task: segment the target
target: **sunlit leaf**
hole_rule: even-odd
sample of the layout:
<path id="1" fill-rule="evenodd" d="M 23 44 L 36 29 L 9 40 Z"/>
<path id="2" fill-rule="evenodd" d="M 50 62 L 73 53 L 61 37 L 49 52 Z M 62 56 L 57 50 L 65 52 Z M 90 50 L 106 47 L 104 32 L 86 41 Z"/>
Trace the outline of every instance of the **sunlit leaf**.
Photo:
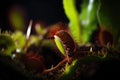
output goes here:
<path id="1" fill-rule="evenodd" d="M 61 40 L 58 36 L 55 35 L 54 37 L 55 39 L 54 38 L 56 45 L 62 54 L 65 56 L 66 54 L 63 44 Z"/>
<path id="2" fill-rule="evenodd" d="M 81 29 L 79 21 L 79 17 L 78 13 L 76 9 L 75 0 L 63 0 L 63 4 L 64 10 L 66 14 L 66 15 L 68 18 L 70 22 L 69 24 L 69 28 L 72 35 L 72 36 L 78 44 L 80 43 L 82 39 L 81 38 Z"/>

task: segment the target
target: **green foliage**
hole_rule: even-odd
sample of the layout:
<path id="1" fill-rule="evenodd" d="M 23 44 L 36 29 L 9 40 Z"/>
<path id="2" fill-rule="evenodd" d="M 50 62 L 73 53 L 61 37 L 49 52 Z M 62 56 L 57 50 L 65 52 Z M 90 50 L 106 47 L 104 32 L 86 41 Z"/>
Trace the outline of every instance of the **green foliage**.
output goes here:
<path id="1" fill-rule="evenodd" d="M 63 0 L 63 4 L 64 10 L 66 14 L 66 15 L 68 18 L 70 22 L 69 24 L 69 28 L 73 38 L 74 38 L 74 39 L 78 44 L 82 41 L 81 36 L 81 31 L 80 27 L 81 29 L 79 21 L 79 15 L 76 9 L 75 4 L 75 0 Z"/>
<path id="2" fill-rule="evenodd" d="M 81 23 L 80 21 L 82 28 L 82 38 L 84 42 L 85 43 L 89 41 L 92 34 L 95 29 L 96 31 L 98 21 L 97 20 L 97 12 L 99 4 L 99 0 L 83 0 L 81 7 L 80 19 Z"/>
<path id="3" fill-rule="evenodd" d="M 79 61 L 78 60 L 74 60 L 71 65 L 66 66 L 66 68 L 62 75 L 61 76 L 58 80 L 70 80 L 72 76 L 75 72 L 76 68 L 77 69 Z"/>
<path id="4" fill-rule="evenodd" d="M 11 56 L 13 51 L 16 49 L 13 39 L 9 36 L 11 35 L 5 34 L 0 34 L 0 54 L 8 56 Z"/>
<path id="5" fill-rule="evenodd" d="M 101 2 L 98 13 L 98 18 L 100 25 L 100 27 L 108 31 L 112 34 L 114 39 L 113 43 L 114 47 L 117 47 L 119 45 L 120 41 L 120 34 L 119 36 L 120 32 L 120 21 L 119 23 L 120 17 L 120 11 L 119 7 L 120 7 L 119 1 L 107 0 L 101 0 Z"/>
<path id="6" fill-rule="evenodd" d="M 16 32 L 12 34 L 12 37 L 16 46 L 17 49 L 23 49 L 25 45 L 26 41 L 25 35 L 21 32 L 20 31 L 16 31 Z"/>
<path id="7" fill-rule="evenodd" d="M 79 66 L 80 68 L 80 64 L 81 65 L 85 64 L 83 65 L 94 62 L 99 62 L 103 61 L 110 58 L 105 57 L 104 58 L 97 56 L 85 56 L 87 57 L 80 58 L 73 61 L 71 65 L 68 65 L 63 73 L 58 80 L 70 80 L 73 76 L 75 74 L 75 70 L 76 71 Z"/>
<path id="8" fill-rule="evenodd" d="M 120 15 L 119 2 L 114 2 L 114 4 L 112 0 L 83 0 L 81 7 L 81 11 L 82 12 L 78 13 L 76 6 L 75 0 L 63 0 L 63 2 L 64 10 L 70 22 L 69 23 L 69 30 L 73 38 L 72 40 L 71 36 L 68 33 L 64 32 L 58 33 L 60 34 L 55 33 L 54 38 L 54 40 L 58 49 L 63 54 L 61 55 L 66 56 L 67 54 L 67 58 L 71 60 L 72 62 L 65 67 L 65 70 L 61 75 L 59 79 L 60 80 L 70 80 L 75 73 L 75 72 L 80 65 L 81 65 L 93 62 L 97 62 L 102 61 L 108 58 L 112 58 L 110 57 L 114 55 L 108 54 L 106 53 L 110 51 L 107 51 L 108 48 L 105 49 L 106 54 L 101 57 L 100 55 L 102 55 L 102 51 L 101 51 L 99 56 L 97 52 L 97 51 L 91 55 L 84 55 L 76 58 L 76 54 L 79 48 L 79 45 L 88 43 L 93 32 L 95 30 L 98 28 L 97 25 L 98 23 L 100 26 L 100 28 L 102 28 L 106 30 L 112 34 L 114 39 L 114 43 L 113 43 L 116 48 L 120 47 L 120 30 L 119 25 L 120 27 L 119 19 L 120 21 Z M 43 27 L 38 24 L 38 25 L 36 25 L 35 30 L 37 32 L 37 36 L 33 35 L 30 35 L 27 40 L 24 34 L 20 31 L 17 31 L 12 34 L 12 36 L 5 34 L 0 34 L 0 54 L 10 56 L 12 56 L 12 52 L 18 49 L 19 51 L 19 49 L 24 51 L 25 48 L 28 48 L 27 49 L 33 45 L 37 45 L 38 46 L 42 49 L 42 47 L 47 46 L 47 48 L 51 48 L 51 49 L 55 47 L 50 39 L 45 39 L 47 31 L 47 29 L 41 28 Z M 24 26 L 25 26 L 24 21 L 23 15 L 17 11 L 13 11 L 10 16 L 11 22 L 11 23 L 15 29 L 19 30 L 23 30 Z M 74 39 L 75 40 L 78 46 L 77 47 L 73 40 Z M 62 66 L 60 65 L 63 65 L 58 63 L 57 67 Z M 76 53 L 74 54 L 73 54 L 69 56 L 69 53 Z M 91 47 L 89 52 L 92 52 L 92 48 Z M 30 29 L 32 25 L 33 24 L 31 24 Z M 38 53 L 40 51 L 39 49 Z M 45 54 L 43 53 L 42 53 L 43 55 Z M 26 53 L 28 52 L 23 52 Z"/>
<path id="9" fill-rule="evenodd" d="M 54 36 L 54 39 L 56 44 L 58 48 L 64 56 L 65 55 L 67 54 L 68 55 L 72 55 L 76 50 L 76 46 L 72 38 L 69 34 L 70 33 L 65 32 L 67 31 L 62 30 L 58 31 Z"/>
<path id="10" fill-rule="evenodd" d="M 39 38 L 37 36 L 33 35 L 31 35 L 28 41 L 28 44 L 23 46 L 29 47 L 34 44 L 34 45 L 38 45 L 39 43 Z"/>
<path id="11" fill-rule="evenodd" d="M 43 35 L 47 32 L 46 29 L 42 28 L 44 27 L 39 24 L 36 24 L 35 29 L 35 31 L 38 33 L 36 34 Z"/>
<path id="12" fill-rule="evenodd" d="M 81 11 L 79 14 L 78 11 L 76 9 L 75 0 L 68 0 L 70 1 L 66 0 L 63 0 L 63 4 L 66 15 L 68 18 L 70 22 L 69 28 L 72 35 L 75 40 L 78 44 L 82 44 L 80 43 L 84 44 L 88 42 L 89 42 L 90 38 L 90 35 L 91 37 L 93 31 L 97 28 L 97 12 L 98 8 L 99 0 L 83 0 L 82 7 L 81 6 Z"/>
<path id="13" fill-rule="evenodd" d="M 58 36 L 54 36 L 55 39 L 54 39 L 57 46 L 61 53 L 65 56 L 66 54 L 63 44 L 61 40 Z"/>

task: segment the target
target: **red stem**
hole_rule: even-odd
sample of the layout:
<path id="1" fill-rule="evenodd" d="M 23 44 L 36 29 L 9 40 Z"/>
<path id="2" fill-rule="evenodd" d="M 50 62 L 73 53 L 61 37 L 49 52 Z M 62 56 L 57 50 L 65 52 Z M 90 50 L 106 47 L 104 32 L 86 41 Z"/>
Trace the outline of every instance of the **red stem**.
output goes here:
<path id="1" fill-rule="evenodd" d="M 68 57 L 67 57 L 60 62 L 54 67 L 50 69 L 45 69 L 42 74 L 46 74 L 50 72 L 54 71 L 59 67 L 65 63 L 68 62 Z"/>

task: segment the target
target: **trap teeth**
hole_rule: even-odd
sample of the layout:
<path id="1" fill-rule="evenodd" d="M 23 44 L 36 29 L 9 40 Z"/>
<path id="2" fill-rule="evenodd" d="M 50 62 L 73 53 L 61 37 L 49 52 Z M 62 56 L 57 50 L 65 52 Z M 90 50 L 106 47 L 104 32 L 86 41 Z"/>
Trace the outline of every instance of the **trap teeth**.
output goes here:
<path id="1" fill-rule="evenodd" d="M 62 47 L 63 46 L 64 51 L 61 50 L 59 47 L 59 45 L 57 45 L 57 42 L 55 41 L 58 48 L 63 54 L 67 52 L 64 52 L 64 51 L 67 51 L 70 54 L 73 53 L 75 51 L 76 47 L 74 42 L 72 38 L 68 32 L 66 32 L 67 31 L 61 30 L 59 31 L 54 35 L 54 37 L 56 41 L 56 38 L 59 38 L 59 42 L 61 42 Z M 64 52 L 64 53 L 63 52 Z"/>

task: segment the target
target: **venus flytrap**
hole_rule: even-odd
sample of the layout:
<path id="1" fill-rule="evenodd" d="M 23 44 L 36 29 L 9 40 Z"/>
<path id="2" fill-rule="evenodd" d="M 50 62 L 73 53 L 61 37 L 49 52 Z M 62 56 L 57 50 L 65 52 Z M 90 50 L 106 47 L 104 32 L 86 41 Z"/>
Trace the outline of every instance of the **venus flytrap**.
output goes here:
<path id="1" fill-rule="evenodd" d="M 63 4 L 64 10 L 66 14 L 66 15 L 68 18 L 70 22 L 69 21 L 69 25 L 70 33 L 71 33 L 73 38 L 77 43 L 78 45 L 83 44 L 85 44 L 89 42 L 90 38 L 90 35 L 91 37 L 93 31 L 97 29 L 97 22 L 98 24 L 97 19 L 97 12 L 99 1 L 100 0 L 85 0 L 82 2 L 81 11 L 79 14 L 76 8 L 76 5 L 75 4 L 76 0 L 68 0 L 70 1 L 66 0 L 63 0 Z"/>
<path id="2" fill-rule="evenodd" d="M 65 70 L 59 78 L 58 80 L 70 80 L 73 76 L 75 73 L 77 69 L 80 65 L 84 65 L 88 63 L 100 61 L 106 60 L 101 58 L 102 57 L 94 56 L 86 56 L 86 57 L 73 60 L 71 64 L 67 66 Z"/>
<path id="3" fill-rule="evenodd" d="M 13 36 L 11 36 L 16 46 L 16 48 L 22 50 L 24 48 L 26 41 L 25 36 L 22 32 L 18 31 L 15 32 L 11 35 Z"/>
<path id="4" fill-rule="evenodd" d="M 111 40 L 113 40 L 112 44 L 112 48 L 113 47 L 119 50 L 120 48 L 119 44 L 120 42 L 120 34 L 119 36 L 120 32 L 120 26 L 119 28 L 120 24 L 120 21 L 119 23 L 120 18 L 120 14 L 119 3 L 118 1 L 115 1 L 114 4 L 112 0 L 99 0 L 101 1 L 99 6 L 98 15 L 97 13 L 99 23 L 101 28 L 101 30 L 100 35 L 105 36 L 104 32 L 105 33 L 106 32 L 110 35 L 112 36 L 109 36 L 109 40 L 107 37 L 107 39 L 103 37 L 99 38 L 104 42 L 107 41 L 109 43 L 110 42 L 111 44 Z M 102 44 L 105 45 L 107 44 Z"/>
<path id="5" fill-rule="evenodd" d="M 75 71 L 78 66 L 78 62 L 80 62 L 76 59 L 74 59 L 72 60 L 71 56 L 72 58 L 75 54 L 76 48 L 76 46 L 71 36 L 65 31 L 61 30 L 62 31 L 58 31 L 55 35 L 54 37 L 55 39 L 54 38 L 56 45 L 60 51 L 64 56 L 66 56 L 64 60 L 60 62 L 63 62 L 61 63 L 65 62 L 68 63 L 72 63 L 69 65 L 66 64 L 65 71 L 64 71 L 59 79 L 60 80 L 69 80 L 70 79 L 70 75 L 71 77 L 75 72 Z"/>
<path id="6" fill-rule="evenodd" d="M 7 34 L 1 33 L 0 36 L 0 54 L 8 56 L 10 56 L 11 58 L 12 54 L 12 53 L 16 48 L 15 44 L 13 40 L 9 34 Z"/>
<path id="7" fill-rule="evenodd" d="M 78 60 L 74 60 L 71 64 L 72 65 L 68 65 L 65 70 L 62 74 L 58 80 L 70 80 L 72 75 L 76 72 L 75 71 L 79 64 L 78 65 L 79 61 Z"/>
<path id="8" fill-rule="evenodd" d="M 56 44 L 58 48 L 64 56 L 67 55 L 69 56 L 74 54 L 74 53 L 76 49 L 76 45 L 73 40 L 72 37 L 68 34 L 69 33 L 63 30 L 60 30 L 62 31 L 58 31 L 54 36 L 54 39 Z"/>
<path id="9" fill-rule="evenodd" d="M 2 34 L 0 34 L 0 53 L 4 54 L 11 57 L 13 55 L 11 54 L 15 54 L 16 60 L 20 61 L 29 73 L 29 72 L 33 72 L 33 75 L 37 73 L 41 75 L 38 76 L 46 75 L 44 76 L 49 75 L 51 76 L 51 72 L 55 77 L 54 71 L 58 73 L 57 75 L 59 74 L 59 76 L 56 80 L 71 80 L 75 73 L 78 68 L 81 68 L 82 65 L 86 65 L 88 63 L 101 62 L 106 60 L 107 58 L 116 57 L 116 55 L 117 54 L 112 54 L 114 52 L 110 52 L 111 48 L 109 50 L 105 43 L 108 43 L 107 38 L 107 36 L 113 36 L 114 40 L 112 41 L 116 42 L 112 44 L 115 44 L 120 43 L 120 36 L 117 34 L 120 32 L 116 32 L 114 31 L 119 31 L 118 25 L 116 23 L 116 29 L 113 28 L 113 24 L 117 22 L 112 23 L 110 17 L 110 22 L 108 17 L 114 13 L 111 13 L 107 16 L 108 15 L 103 11 L 108 9 L 104 8 L 104 7 L 107 2 L 104 4 L 100 4 L 104 6 L 99 6 L 100 2 L 101 1 L 105 2 L 102 0 L 83 0 L 81 8 L 81 12 L 79 14 L 75 6 L 75 0 L 63 0 L 63 4 L 66 15 L 68 18 L 70 22 L 69 23 L 69 27 L 61 23 L 56 24 L 51 26 L 48 28 L 43 28 L 40 24 L 36 24 L 35 26 L 35 30 L 37 34 L 37 37 L 36 35 L 32 35 L 31 31 L 32 29 L 32 20 L 30 21 L 26 34 L 24 34 L 20 31 L 16 31 L 16 32 L 12 34 L 12 38 L 10 35 Z M 61 55 L 55 56 L 55 58 L 59 56 L 60 59 L 58 63 L 54 63 L 56 65 L 51 68 L 46 68 L 46 63 L 43 62 L 46 61 L 47 63 L 47 58 L 53 58 L 52 54 L 48 51 L 45 48 L 46 51 L 44 53 L 44 47 L 48 49 L 49 48 L 52 50 L 56 50 L 56 47 L 60 52 L 63 57 L 61 59 Z M 98 20 L 100 24 L 100 30 L 99 37 L 98 37 L 101 44 L 90 45 L 88 46 L 86 44 L 90 42 L 90 38 L 94 30 L 98 29 L 97 28 Z M 16 16 L 20 15 L 22 21 L 22 15 L 15 13 L 14 15 L 13 13 L 13 18 L 16 14 Z M 24 29 L 16 26 L 15 29 L 19 30 L 23 30 Z M 58 72 L 63 69 L 65 70 L 61 73 Z M 111 27 L 107 27 L 106 25 L 111 25 Z M 53 39 L 56 45 L 57 46 L 55 46 L 53 42 Z M 13 20 L 12 23 L 15 23 L 15 20 Z M 79 45 L 84 44 L 84 47 Z M 118 38 L 117 42 L 114 41 Z M 107 20 L 107 23 L 103 21 Z M 24 23 L 18 23 L 22 25 Z M 49 66 L 54 65 L 53 63 Z M 105 44 L 104 47 L 102 44 Z M 11 52 L 16 51 L 15 53 Z M 117 56 L 118 59 L 120 57 L 118 56 Z M 17 52 L 21 54 L 17 54 L 17 53 Z M 47 52 L 47 56 L 46 58 L 46 54 Z M 109 12 L 109 9 L 108 11 L 105 12 Z M 57 53 L 57 51 L 54 52 Z M 112 53 L 110 54 L 108 52 Z M 111 30 L 114 29 L 113 31 Z"/>
<path id="10" fill-rule="evenodd" d="M 63 56 L 64 56 L 66 57 L 55 66 L 54 67 L 49 69 L 45 69 L 42 73 L 43 74 L 47 74 L 56 70 L 61 66 L 67 63 L 69 63 L 70 59 L 71 61 L 70 54 L 74 54 L 76 47 L 74 42 L 70 35 L 65 31 L 61 30 L 62 31 L 58 31 L 54 36 L 54 40 L 56 44 L 56 45 L 60 51 Z M 66 42 L 66 37 L 68 39 Z"/>

